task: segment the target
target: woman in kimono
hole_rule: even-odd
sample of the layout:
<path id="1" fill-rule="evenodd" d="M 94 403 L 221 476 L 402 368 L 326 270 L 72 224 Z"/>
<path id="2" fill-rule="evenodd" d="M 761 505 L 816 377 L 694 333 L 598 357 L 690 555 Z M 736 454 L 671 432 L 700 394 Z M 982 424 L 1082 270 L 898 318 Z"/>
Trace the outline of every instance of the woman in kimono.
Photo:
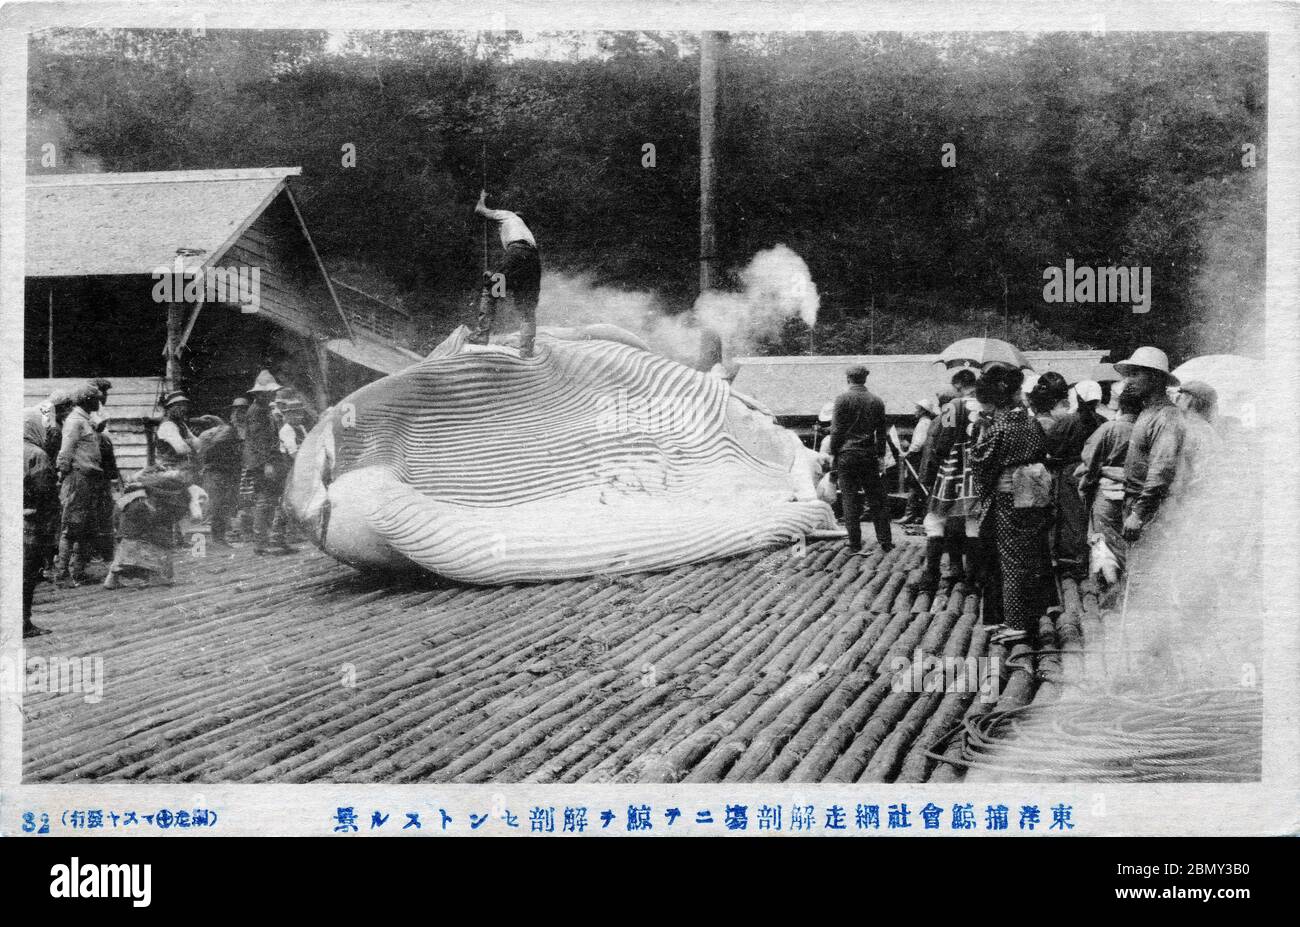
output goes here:
<path id="1" fill-rule="evenodd" d="M 1049 548 L 1056 567 L 1061 574 L 1080 581 L 1086 577 L 1088 564 L 1087 517 L 1074 475 L 1081 461 L 1082 449 L 1087 438 L 1096 427 L 1091 415 L 1070 411 L 1068 403 L 1069 389 L 1061 374 L 1049 371 L 1040 377 L 1029 397 L 1030 404 L 1044 432 L 1047 444 L 1048 464 L 1054 478 L 1053 512 L 1048 531 Z"/>
<path id="2" fill-rule="evenodd" d="M 1051 478 L 1046 466 L 1047 448 L 1042 428 L 1019 401 L 1023 373 L 1010 364 L 994 363 L 987 365 L 976 386 L 975 396 L 982 408 L 983 426 L 968 454 L 980 502 L 980 536 L 995 551 L 996 578 L 986 586 L 985 624 L 1001 624 L 989 640 L 1006 646 L 1031 642 L 1046 605 L 1047 567 L 1043 556 L 1042 539 L 1051 503 Z"/>

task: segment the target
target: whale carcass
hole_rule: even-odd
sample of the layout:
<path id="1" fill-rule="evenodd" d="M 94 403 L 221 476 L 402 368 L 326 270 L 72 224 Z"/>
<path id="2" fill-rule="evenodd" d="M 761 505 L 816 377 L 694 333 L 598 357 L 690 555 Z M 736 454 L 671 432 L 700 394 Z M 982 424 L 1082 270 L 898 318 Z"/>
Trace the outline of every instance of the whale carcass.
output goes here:
<path id="1" fill-rule="evenodd" d="M 540 331 L 536 356 L 524 360 L 510 346 L 466 344 L 467 329 L 460 328 L 422 361 L 364 387 L 329 409 L 301 445 L 285 493 L 285 504 L 322 550 L 360 569 L 422 569 L 463 583 L 496 584 L 655 570 L 732 555 L 835 527 L 831 509 L 815 496 L 816 456 L 755 403 L 733 392 L 728 383 L 653 353 L 634 335 L 610 326 Z"/>

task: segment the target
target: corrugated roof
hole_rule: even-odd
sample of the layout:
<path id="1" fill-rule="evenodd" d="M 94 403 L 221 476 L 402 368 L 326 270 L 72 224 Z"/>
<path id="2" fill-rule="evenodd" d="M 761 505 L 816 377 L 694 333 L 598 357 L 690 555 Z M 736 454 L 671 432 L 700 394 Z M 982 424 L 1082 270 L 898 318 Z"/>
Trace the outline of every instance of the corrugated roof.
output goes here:
<path id="1" fill-rule="evenodd" d="M 852 364 L 863 364 L 870 372 L 867 383 L 869 389 L 883 400 L 889 415 L 912 415 L 916 400 L 950 387 L 950 373 L 930 355 L 786 356 L 736 358 L 737 372 L 732 384 L 735 389 L 754 398 L 769 407 L 776 416 L 797 417 L 816 416 L 825 403 L 833 400 L 845 387 L 845 369 Z M 1088 378 L 1106 352 L 1103 348 L 1086 351 L 1041 351 L 1024 353 L 1036 372 L 1058 371 L 1070 382 Z"/>
<path id="2" fill-rule="evenodd" d="M 26 274 L 30 277 L 142 274 L 173 266 L 179 248 L 196 252 L 184 259 L 186 271 L 215 263 L 284 187 L 286 178 L 302 173 L 298 166 L 262 169 L 43 175 L 27 176 Z"/>

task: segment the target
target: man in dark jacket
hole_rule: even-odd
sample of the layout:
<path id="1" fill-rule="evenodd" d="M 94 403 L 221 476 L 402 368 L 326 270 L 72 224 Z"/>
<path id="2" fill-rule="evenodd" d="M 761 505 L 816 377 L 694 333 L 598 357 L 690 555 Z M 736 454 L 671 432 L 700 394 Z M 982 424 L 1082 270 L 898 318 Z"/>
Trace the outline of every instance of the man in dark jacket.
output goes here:
<path id="1" fill-rule="evenodd" d="M 252 474 L 256 499 L 254 513 L 254 554 L 293 552 L 283 536 L 283 520 L 276 517 L 288 472 L 284 456 L 281 452 L 278 425 L 274 420 L 271 402 L 280 387 L 268 370 L 263 370 L 249 393 L 252 400 L 246 418 L 246 435 L 243 446 L 243 467 Z"/>
<path id="2" fill-rule="evenodd" d="M 199 433 L 198 444 L 203 486 L 208 495 L 212 544 L 221 547 L 228 546 L 226 535 L 236 510 L 242 461 L 242 444 L 234 427 L 224 422 L 216 415 L 206 415 L 192 421 Z"/>
<path id="3" fill-rule="evenodd" d="M 35 589 L 42 577 L 42 567 L 48 554 L 55 544 L 55 533 L 58 520 L 59 499 L 55 473 L 49 457 L 44 450 L 47 439 L 46 427 L 41 415 L 25 415 L 23 423 L 24 457 L 23 506 L 23 638 L 38 636 L 49 632 L 31 623 L 31 611 Z"/>
<path id="4" fill-rule="evenodd" d="M 849 388 L 836 399 L 832 415 L 830 454 L 834 462 L 851 552 L 860 551 L 862 544 L 861 531 L 862 501 L 857 493 L 865 493 L 880 547 L 887 552 L 893 547 L 887 502 L 879 465 L 886 438 L 884 403 L 866 388 L 865 382 L 869 372 L 864 366 L 854 365 L 846 371 Z"/>

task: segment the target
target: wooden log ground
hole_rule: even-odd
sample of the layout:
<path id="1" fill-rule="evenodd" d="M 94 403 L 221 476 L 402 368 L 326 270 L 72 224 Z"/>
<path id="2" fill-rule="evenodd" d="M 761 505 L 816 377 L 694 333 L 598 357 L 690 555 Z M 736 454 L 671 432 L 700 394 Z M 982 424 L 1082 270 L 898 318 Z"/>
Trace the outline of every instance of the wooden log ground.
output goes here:
<path id="1" fill-rule="evenodd" d="M 355 782 L 526 782 L 913 781 L 960 776 L 959 768 L 927 759 L 925 751 L 980 703 L 972 692 L 896 691 L 893 670 L 921 653 L 939 657 L 987 657 L 987 635 L 978 623 L 977 600 L 959 584 L 918 596 L 907 583 L 924 562 L 920 539 L 900 536 L 895 550 L 849 557 L 842 541 L 819 541 L 649 574 L 484 588 L 444 584 L 423 576 L 398 580 L 360 574 L 310 550 L 279 558 L 257 558 L 244 548 L 203 558 L 179 556 L 176 587 L 108 592 L 96 587 L 38 589 L 34 619 L 54 633 L 28 642 L 27 657 L 102 657 L 103 699 L 91 704 L 79 693 L 28 692 L 24 698 L 24 777 L 30 781 Z M 1073 590 L 1055 642 L 1077 648 L 1098 632 L 1095 599 Z M 1072 678 L 1086 670 L 1081 653 L 1058 668 Z"/>

